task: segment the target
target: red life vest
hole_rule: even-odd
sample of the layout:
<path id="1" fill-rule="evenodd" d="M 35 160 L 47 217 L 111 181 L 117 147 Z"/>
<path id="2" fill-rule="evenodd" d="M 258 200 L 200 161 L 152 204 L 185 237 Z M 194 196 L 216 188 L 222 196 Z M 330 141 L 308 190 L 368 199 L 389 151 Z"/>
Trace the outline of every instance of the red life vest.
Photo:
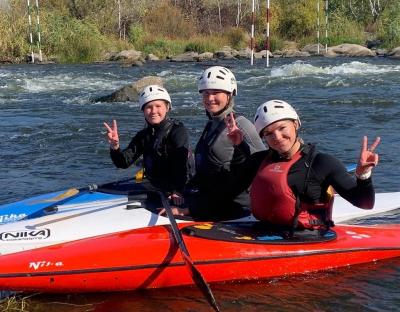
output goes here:
<path id="1" fill-rule="evenodd" d="M 314 229 L 331 222 L 331 216 L 333 201 L 333 195 L 326 203 L 310 204 L 301 202 L 297 211 L 296 208 L 296 203 L 298 199 L 288 184 L 288 173 L 293 164 L 303 157 L 299 150 L 291 159 L 278 162 L 273 162 L 267 158 L 262 162 L 255 178 L 252 183 L 250 191 L 251 207 L 253 215 L 258 219 L 275 225 L 290 226 L 297 224 L 297 228 L 302 229 Z"/>

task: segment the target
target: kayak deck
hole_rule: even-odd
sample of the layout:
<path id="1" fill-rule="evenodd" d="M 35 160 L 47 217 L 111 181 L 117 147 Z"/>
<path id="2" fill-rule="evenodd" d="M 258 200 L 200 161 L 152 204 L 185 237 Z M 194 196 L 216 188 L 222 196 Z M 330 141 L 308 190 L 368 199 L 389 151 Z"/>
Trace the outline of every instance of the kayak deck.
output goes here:
<path id="1" fill-rule="evenodd" d="M 90 209 L 107 202 L 118 201 L 129 203 L 131 201 L 138 202 L 139 198 L 142 203 L 146 203 L 142 207 L 158 214 L 154 206 L 150 202 L 141 200 L 145 198 L 147 193 L 152 192 L 148 183 L 137 183 L 132 179 L 128 179 L 105 184 L 98 187 L 92 187 L 85 190 L 75 188 L 36 196 L 19 201 L 11 203 L 0 205 L 0 224 L 12 223 L 17 221 L 38 218 L 67 212 L 73 209 Z M 377 193 L 376 197 L 374 209 L 368 210 L 359 209 L 337 195 L 335 197 L 333 213 L 333 220 L 337 223 L 361 217 L 394 210 L 400 207 L 400 192 L 393 192 L 391 193 Z M 254 220 L 253 216 L 249 216 L 247 221 Z"/>

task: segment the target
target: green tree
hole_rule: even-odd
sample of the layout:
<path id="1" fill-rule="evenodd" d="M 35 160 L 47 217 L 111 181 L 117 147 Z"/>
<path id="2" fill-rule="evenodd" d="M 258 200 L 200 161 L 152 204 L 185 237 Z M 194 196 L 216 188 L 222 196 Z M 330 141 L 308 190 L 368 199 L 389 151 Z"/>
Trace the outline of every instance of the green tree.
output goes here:
<path id="1" fill-rule="evenodd" d="M 302 0 L 298 1 L 286 0 L 282 0 L 280 4 L 280 8 L 281 12 L 280 18 L 279 25 L 277 30 L 280 36 L 285 37 L 289 39 L 298 39 L 302 37 L 306 37 L 314 35 L 315 33 L 317 17 L 316 6 L 316 0 Z"/>
<path id="2" fill-rule="evenodd" d="M 390 4 L 380 17 L 378 21 L 378 38 L 382 40 L 387 48 L 392 48 L 400 45 L 400 2 L 395 2 Z"/>

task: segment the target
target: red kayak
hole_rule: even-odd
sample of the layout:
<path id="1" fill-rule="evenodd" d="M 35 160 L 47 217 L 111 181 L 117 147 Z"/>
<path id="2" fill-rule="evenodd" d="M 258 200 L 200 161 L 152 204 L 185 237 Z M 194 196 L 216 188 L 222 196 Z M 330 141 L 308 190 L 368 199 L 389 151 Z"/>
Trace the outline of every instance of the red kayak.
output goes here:
<path id="1" fill-rule="evenodd" d="M 309 231 L 295 232 L 292 237 L 287 230 L 270 229 L 258 222 L 231 223 L 191 223 L 179 224 L 187 247 L 193 262 L 208 282 L 217 282 L 237 280 L 250 280 L 305 273 L 376 261 L 400 256 L 400 225 L 359 226 L 339 225 L 326 232 Z M 116 233 L 0 256 L 0 289 L 48 292 L 89 292 L 131 290 L 149 288 L 158 288 L 192 284 L 192 280 L 183 261 L 169 226 L 163 225 Z"/>

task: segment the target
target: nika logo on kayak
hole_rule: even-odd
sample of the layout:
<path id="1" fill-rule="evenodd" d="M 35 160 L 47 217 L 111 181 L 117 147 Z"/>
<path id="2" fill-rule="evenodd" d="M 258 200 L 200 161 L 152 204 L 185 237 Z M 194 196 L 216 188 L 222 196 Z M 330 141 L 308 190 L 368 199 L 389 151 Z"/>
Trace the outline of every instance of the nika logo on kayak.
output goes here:
<path id="1" fill-rule="evenodd" d="M 41 261 L 29 262 L 29 268 L 31 269 L 38 270 L 42 268 L 53 267 L 60 267 L 64 266 L 63 262 L 61 261 L 54 262 L 50 261 L 44 261 L 46 260 Z"/>
<path id="2" fill-rule="evenodd" d="M 9 241 L 30 240 L 40 240 L 48 238 L 50 235 L 50 229 L 41 229 L 37 230 L 32 230 L 16 231 L 4 232 L 0 233 L 0 241 Z"/>

